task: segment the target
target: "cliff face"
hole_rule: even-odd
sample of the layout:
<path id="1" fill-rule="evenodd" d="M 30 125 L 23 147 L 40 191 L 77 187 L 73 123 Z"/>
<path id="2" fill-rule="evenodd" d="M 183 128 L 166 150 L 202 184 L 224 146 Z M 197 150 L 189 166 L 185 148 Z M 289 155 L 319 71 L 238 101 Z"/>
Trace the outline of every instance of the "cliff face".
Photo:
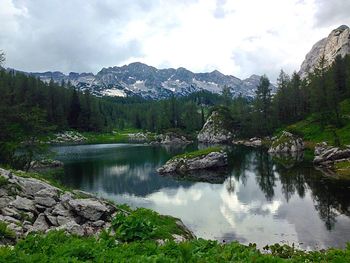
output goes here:
<path id="1" fill-rule="evenodd" d="M 325 56 L 326 66 L 328 66 L 332 64 L 334 60 L 337 55 L 341 55 L 343 57 L 348 54 L 350 54 L 350 30 L 348 26 L 343 25 L 335 29 L 331 32 L 328 37 L 323 39 L 319 41 L 312 47 L 311 51 L 307 54 L 305 59 L 302 64 L 300 69 L 299 74 L 302 78 L 306 77 L 308 72 L 312 72 L 322 56 L 323 55 Z"/>

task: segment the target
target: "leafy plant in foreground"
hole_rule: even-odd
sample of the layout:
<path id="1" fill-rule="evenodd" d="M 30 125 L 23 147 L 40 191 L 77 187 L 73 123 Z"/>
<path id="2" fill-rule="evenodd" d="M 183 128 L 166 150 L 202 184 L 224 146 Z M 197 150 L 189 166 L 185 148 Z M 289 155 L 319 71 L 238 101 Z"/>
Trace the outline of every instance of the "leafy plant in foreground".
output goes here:
<path id="1" fill-rule="evenodd" d="M 116 234 L 117 239 L 123 241 L 127 241 L 144 240 L 153 238 L 155 233 L 156 227 L 149 219 L 141 217 L 137 217 L 132 214 L 128 215 L 120 211 L 112 221 L 112 227 Z"/>

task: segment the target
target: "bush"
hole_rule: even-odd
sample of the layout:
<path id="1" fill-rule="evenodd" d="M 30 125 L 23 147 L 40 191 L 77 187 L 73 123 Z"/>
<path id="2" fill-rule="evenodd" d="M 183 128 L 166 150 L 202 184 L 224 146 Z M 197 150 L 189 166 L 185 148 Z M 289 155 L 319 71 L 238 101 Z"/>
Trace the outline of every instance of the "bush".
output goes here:
<path id="1" fill-rule="evenodd" d="M 5 178 L 1 176 L 0 177 L 0 187 L 2 187 L 8 184 L 8 180 Z"/>
<path id="2" fill-rule="evenodd" d="M 8 228 L 6 223 L 1 221 L 0 222 L 0 241 L 5 239 L 14 240 L 16 236 L 14 232 L 10 229 Z"/>
<path id="3" fill-rule="evenodd" d="M 120 211 L 112 221 L 112 227 L 116 234 L 116 238 L 121 241 L 125 242 L 140 240 L 153 239 L 156 227 L 149 219 L 135 216 L 134 214 L 128 215 Z"/>

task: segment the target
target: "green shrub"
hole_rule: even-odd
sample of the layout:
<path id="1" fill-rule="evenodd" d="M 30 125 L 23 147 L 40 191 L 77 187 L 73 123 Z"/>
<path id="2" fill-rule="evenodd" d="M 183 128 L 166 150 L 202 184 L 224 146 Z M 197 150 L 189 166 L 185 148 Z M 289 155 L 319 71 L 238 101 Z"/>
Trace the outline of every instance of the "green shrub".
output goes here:
<path id="1" fill-rule="evenodd" d="M 135 216 L 135 214 L 126 215 L 126 214 L 120 211 L 112 221 L 112 227 L 116 234 L 116 238 L 121 241 L 125 242 L 140 240 L 152 239 L 154 236 L 156 227 L 149 219 L 141 217 Z"/>
<path id="2" fill-rule="evenodd" d="M 5 177 L 1 176 L 0 177 L 0 187 L 2 187 L 8 184 L 8 181 Z"/>
<path id="3" fill-rule="evenodd" d="M 8 228 L 6 223 L 1 221 L 0 222 L 0 241 L 5 239 L 9 239 L 11 240 L 15 239 L 16 235 L 15 234 L 12 230 Z"/>

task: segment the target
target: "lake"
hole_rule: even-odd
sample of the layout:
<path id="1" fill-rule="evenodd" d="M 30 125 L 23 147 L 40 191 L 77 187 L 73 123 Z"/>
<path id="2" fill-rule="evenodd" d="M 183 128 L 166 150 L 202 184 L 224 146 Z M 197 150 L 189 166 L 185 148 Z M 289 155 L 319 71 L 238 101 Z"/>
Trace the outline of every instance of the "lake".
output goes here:
<path id="1" fill-rule="evenodd" d="M 187 146 L 186 149 L 156 146 L 129 144 L 101 144 L 52 147 L 57 154 L 56 158 L 64 162 L 64 175 L 61 182 L 70 187 L 90 192 L 119 203 L 126 203 L 132 207 L 144 207 L 152 209 L 162 214 L 168 214 L 179 218 L 199 237 L 227 242 L 235 240 L 245 244 L 255 243 L 261 248 L 267 244 L 278 243 L 294 244 L 302 249 L 317 249 L 329 247 L 344 247 L 350 239 L 350 182 L 326 178 L 308 162 L 302 162 L 294 166 L 273 158 L 263 149 L 256 149 L 239 146 L 228 148 L 230 167 L 219 174 L 211 172 L 210 176 L 205 175 L 207 181 L 196 181 L 196 174 L 184 178 L 162 177 L 155 170 L 176 154 L 195 149 L 196 145 Z M 203 177 L 203 172 L 197 175 Z"/>

